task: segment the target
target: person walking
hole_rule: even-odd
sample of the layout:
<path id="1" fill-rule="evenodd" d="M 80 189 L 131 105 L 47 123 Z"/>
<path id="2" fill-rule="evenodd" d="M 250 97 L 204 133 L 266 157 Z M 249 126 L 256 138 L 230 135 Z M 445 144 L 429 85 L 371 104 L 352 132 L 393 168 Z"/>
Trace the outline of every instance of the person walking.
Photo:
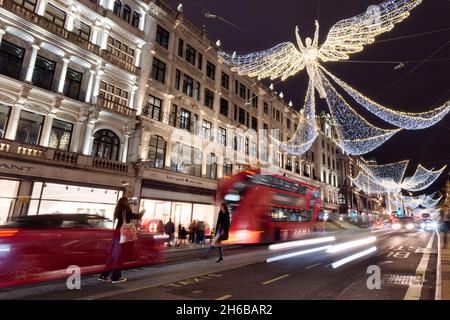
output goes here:
<path id="1" fill-rule="evenodd" d="M 215 234 L 210 246 L 204 256 L 205 259 L 212 249 L 217 248 L 219 253 L 219 258 L 216 263 L 223 261 L 223 249 L 221 245 L 221 241 L 229 239 L 228 238 L 230 223 L 230 216 L 228 208 L 225 204 L 221 204 L 221 208 L 218 217 L 217 223 L 215 229 Z"/>
<path id="2" fill-rule="evenodd" d="M 133 241 L 126 242 L 121 244 L 120 242 L 121 234 L 121 228 L 124 223 L 131 223 L 131 220 L 141 220 L 145 212 L 145 208 L 138 214 L 133 213 L 128 198 L 123 197 L 119 199 L 114 211 L 114 221 L 117 220 L 117 224 L 114 230 L 108 258 L 105 264 L 105 267 L 99 278 L 100 281 L 107 282 L 111 280 L 112 283 L 117 283 L 127 281 L 127 278 L 122 278 L 121 267 L 126 260 L 131 257 L 134 243 Z"/>
<path id="3" fill-rule="evenodd" d="M 186 245 L 186 240 L 187 232 L 184 226 L 182 226 L 178 234 L 178 244 L 177 242 L 176 246 L 179 247 L 183 244 Z"/>
<path id="4" fill-rule="evenodd" d="M 447 248 L 447 235 L 450 230 L 450 214 L 449 209 L 443 209 L 441 212 L 441 220 L 443 224 L 444 240 L 444 244 L 443 249 Z"/>
<path id="5" fill-rule="evenodd" d="M 171 241 L 172 243 L 174 240 L 175 227 L 173 222 L 172 221 L 170 217 L 169 220 L 166 224 L 164 230 L 165 228 L 165 232 L 169 237 L 168 247 L 172 247 Z"/>

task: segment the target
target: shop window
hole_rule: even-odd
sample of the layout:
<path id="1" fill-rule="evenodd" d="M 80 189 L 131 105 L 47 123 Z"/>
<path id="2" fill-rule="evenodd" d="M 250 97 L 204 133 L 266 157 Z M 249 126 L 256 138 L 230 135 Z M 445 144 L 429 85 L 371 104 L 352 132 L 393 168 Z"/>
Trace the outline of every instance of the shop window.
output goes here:
<path id="1" fill-rule="evenodd" d="M 17 129 L 16 136 L 15 140 L 26 143 L 35 145 L 39 144 L 42 128 L 44 120 L 44 116 L 30 112 L 26 111 L 21 111 L 21 113 Z"/>
<path id="2" fill-rule="evenodd" d="M 52 128 L 50 136 L 49 147 L 51 148 L 68 151 L 70 144 L 73 128 L 73 124 L 67 122 L 55 119 L 53 121 Z"/>
<path id="3" fill-rule="evenodd" d="M 132 20 L 131 25 L 136 28 L 139 28 L 140 18 L 140 17 L 139 13 L 138 13 L 134 11 L 132 16 Z"/>
<path id="4" fill-rule="evenodd" d="M 121 15 L 122 5 L 121 1 L 117 0 L 114 2 L 113 13 L 118 16 L 120 16 Z"/>
<path id="5" fill-rule="evenodd" d="M 223 168 L 223 176 L 231 176 L 233 172 L 233 166 L 232 162 L 229 158 L 225 158 Z"/>
<path id="6" fill-rule="evenodd" d="M 72 69 L 68 68 L 67 70 L 65 82 L 63 91 L 65 96 L 77 100 L 79 99 L 82 82 L 83 74 Z"/>
<path id="7" fill-rule="evenodd" d="M 104 129 L 98 131 L 94 134 L 94 138 L 91 155 L 95 157 L 98 157 L 113 160 L 119 160 L 119 148 L 120 146 L 119 139 L 115 133 L 110 130 Z"/>
<path id="8" fill-rule="evenodd" d="M 213 153 L 212 153 L 207 156 L 206 169 L 206 177 L 210 179 L 217 179 L 217 158 L 215 154 Z"/>
<path id="9" fill-rule="evenodd" d="M 202 154 L 200 150 L 196 148 L 179 143 L 178 143 L 172 148 L 171 159 L 171 168 L 173 171 L 200 177 L 201 175 L 202 158 Z"/>
<path id="10" fill-rule="evenodd" d="M 10 114 L 11 110 L 11 107 L 4 105 L 0 104 L 0 138 L 4 138 L 6 131 Z"/>
<path id="11" fill-rule="evenodd" d="M 152 135 L 149 143 L 148 158 L 148 162 L 150 167 L 157 168 L 164 168 L 166 151 L 166 146 L 167 144 L 165 140 L 161 137 L 156 135 Z"/>
<path id="12" fill-rule="evenodd" d="M 64 27 L 66 16 L 65 12 L 62 10 L 49 3 L 47 3 L 44 15 L 45 19 L 46 18 L 57 25 L 61 27 Z"/>
<path id="13" fill-rule="evenodd" d="M 37 86 L 46 90 L 51 90 L 52 85 L 53 81 L 56 63 L 40 56 L 37 56 L 34 68 L 32 79 L 32 83 Z"/>
<path id="14" fill-rule="evenodd" d="M 19 79 L 23 61 L 25 50 L 6 41 L 2 40 L 0 47 L 0 73 L 15 79 Z"/>
<path id="15" fill-rule="evenodd" d="M 13 214 L 14 207 L 17 200 L 17 196 L 20 183 L 19 181 L 9 180 L 0 180 L 0 225 L 4 224 L 9 221 Z"/>

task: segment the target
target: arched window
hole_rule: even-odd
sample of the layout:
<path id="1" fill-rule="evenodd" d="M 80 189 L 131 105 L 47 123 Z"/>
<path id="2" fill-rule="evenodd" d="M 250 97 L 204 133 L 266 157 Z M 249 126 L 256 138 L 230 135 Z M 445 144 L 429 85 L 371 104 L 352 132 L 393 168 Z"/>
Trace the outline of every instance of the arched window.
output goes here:
<path id="1" fill-rule="evenodd" d="M 149 144 L 148 156 L 149 166 L 155 168 L 164 168 L 165 159 L 166 151 L 166 146 L 167 144 L 165 140 L 161 137 L 156 135 L 152 135 Z"/>
<path id="2" fill-rule="evenodd" d="M 225 160 L 223 166 L 223 176 L 231 176 L 233 171 L 233 166 L 231 160 L 229 158 L 225 158 Z"/>
<path id="3" fill-rule="evenodd" d="M 122 4 L 120 0 L 116 0 L 114 4 L 113 11 L 113 12 L 115 15 L 119 16 L 121 15 L 122 5 Z"/>
<path id="4" fill-rule="evenodd" d="M 98 131 L 94 134 L 94 138 L 91 155 L 95 157 L 98 157 L 113 160 L 119 160 L 119 148 L 120 146 L 119 139 L 115 133 L 110 130 L 104 129 Z"/>
<path id="5" fill-rule="evenodd" d="M 200 177 L 201 176 L 202 154 L 200 150 L 196 148 L 184 144 L 178 143 L 173 147 L 171 154 L 171 168 L 173 171 Z"/>
<path id="6" fill-rule="evenodd" d="M 122 15 L 122 19 L 128 23 L 130 23 L 131 12 L 131 8 L 127 5 L 125 5 L 123 11 Z"/>
<path id="7" fill-rule="evenodd" d="M 139 12 L 138 14 L 135 10 L 133 13 L 131 25 L 136 28 L 139 28 L 140 17 Z"/>
<path id="8" fill-rule="evenodd" d="M 210 153 L 207 157 L 206 168 L 206 177 L 210 179 L 216 179 L 217 177 L 217 158 L 214 153 Z"/>

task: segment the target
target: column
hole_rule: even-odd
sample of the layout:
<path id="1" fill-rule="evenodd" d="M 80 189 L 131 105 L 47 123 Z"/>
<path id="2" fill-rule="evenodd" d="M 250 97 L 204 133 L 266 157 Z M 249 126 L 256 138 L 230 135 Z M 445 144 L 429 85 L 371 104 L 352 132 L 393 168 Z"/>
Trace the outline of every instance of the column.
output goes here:
<path id="1" fill-rule="evenodd" d="M 37 0 L 36 9 L 37 7 L 36 12 L 37 14 L 42 16 L 43 15 L 44 15 L 45 10 L 47 2 L 47 0 Z"/>
<path id="2" fill-rule="evenodd" d="M 26 74 L 25 81 L 31 82 L 35 65 L 37 55 L 38 51 L 40 48 L 40 46 L 36 44 L 33 44 L 32 47 L 32 51 L 28 65 Z"/>
<path id="3" fill-rule="evenodd" d="M 71 140 L 70 151 L 73 152 L 77 153 L 79 149 L 78 146 L 79 146 L 81 129 L 82 124 L 83 123 L 79 122 L 74 123 L 74 125 Z"/>
<path id="4" fill-rule="evenodd" d="M 70 61 L 68 58 L 63 58 L 63 65 L 61 71 L 60 77 L 59 78 L 58 89 L 57 93 L 62 93 L 64 89 L 65 80 L 66 78 L 67 68 Z"/>
<path id="5" fill-rule="evenodd" d="M 3 29 L 0 29 L 0 43 L 1 45 L 3 35 L 7 32 Z"/>
<path id="6" fill-rule="evenodd" d="M 16 105 L 12 107 L 12 110 L 9 118 L 8 125 L 6 131 L 5 138 L 11 140 L 15 140 L 16 133 L 21 113 L 22 108 L 18 105 L 16 103 Z"/>
<path id="7" fill-rule="evenodd" d="M 171 109 L 172 99 L 173 96 L 169 95 L 163 100 L 162 111 L 163 115 L 162 120 L 162 122 L 168 124 L 169 122 Z"/>
<path id="8" fill-rule="evenodd" d="M 144 31 L 146 16 L 146 11 L 142 10 L 141 9 L 140 16 L 139 27 L 138 27 L 140 31 Z"/>
<path id="9" fill-rule="evenodd" d="M 170 168 L 171 167 L 171 163 L 172 157 L 171 158 L 172 149 L 174 145 L 175 144 L 171 142 L 173 141 L 168 140 L 167 143 L 165 158 L 165 166 L 166 168 Z"/>
<path id="10" fill-rule="evenodd" d="M 100 28 L 96 25 L 91 28 L 91 32 L 89 41 L 94 44 L 95 44 L 99 43 L 97 42 L 99 34 Z M 97 25 L 97 20 L 96 23 Z"/>
<path id="11" fill-rule="evenodd" d="M 95 72 L 94 70 L 89 70 L 89 77 L 86 92 L 84 101 L 87 103 L 89 103 L 91 100 L 93 84 L 94 80 Z"/>
<path id="12" fill-rule="evenodd" d="M 114 4 L 115 0 L 103 0 L 103 5 L 108 9 L 112 11 L 114 7 Z"/>
<path id="13" fill-rule="evenodd" d="M 92 91 L 92 96 L 91 103 L 96 103 L 97 101 L 97 97 L 99 93 L 99 89 L 100 85 L 101 77 L 104 73 L 104 71 L 102 70 L 97 70 L 96 74 L 95 79 L 94 85 Z"/>
<path id="14" fill-rule="evenodd" d="M 100 33 L 100 38 L 98 44 L 102 50 L 105 50 L 107 46 L 107 43 L 109 35 L 109 31 L 110 27 L 106 25 L 107 26 L 104 26 Z"/>
<path id="15" fill-rule="evenodd" d="M 85 133 L 84 137 L 83 148 L 83 154 L 86 155 L 90 155 L 92 140 L 92 135 L 94 128 L 95 122 L 90 119 L 90 117 L 87 121 Z"/>
<path id="16" fill-rule="evenodd" d="M 136 91 L 138 87 L 134 85 L 133 85 L 131 89 L 130 96 L 130 98 L 128 102 L 128 107 L 132 109 L 134 109 L 134 100 Z"/>
<path id="17" fill-rule="evenodd" d="M 134 65 L 138 67 L 139 67 L 140 59 L 142 50 L 140 49 L 142 49 L 142 45 L 140 44 L 138 44 L 136 48 L 134 50 Z"/>
<path id="18" fill-rule="evenodd" d="M 45 117 L 44 124 L 44 125 L 41 136 L 40 143 L 41 146 L 48 147 L 49 143 L 50 136 L 53 122 L 54 116 L 53 114 L 49 114 Z"/>
<path id="19" fill-rule="evenodd" d="M 125 134 L 124 137 L 124 141 L 122 155 L 122 162 L 127 162 L 128 153 L 128 149 L 129 139 L 130 135 L 129 134 Z"/>
<path id="20" fill-rule="evenodd" d="M 68 13 L 67 12 L 65 22 L 64 24 L 64 28 L 69 31 L 72 31 L 74 27 L 74 23 L 75 19 L 72 13 Z"/>

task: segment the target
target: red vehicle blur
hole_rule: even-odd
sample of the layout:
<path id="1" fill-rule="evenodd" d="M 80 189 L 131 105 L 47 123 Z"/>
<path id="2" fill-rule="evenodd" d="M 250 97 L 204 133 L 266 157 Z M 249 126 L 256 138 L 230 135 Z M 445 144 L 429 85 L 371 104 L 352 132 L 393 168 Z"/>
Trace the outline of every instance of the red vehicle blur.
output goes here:
<path id="1" fill-rule="evenodd" d="M 108 255 L 108 251 L 113 235 L 113 221 L 97 215 L 73 214 L 45 214 L 47 215 L 27 216 L 17 217 L 11 222 L 0 227 L 0 288 L 42 281 L 64 278 L 68 276 L 66 272 L 68 266 L 79 266 L 82 274 L 95 273 L 102 271 Z M 149 233 L 138 230 L 138 239 L 135 243 L 132 257 L 124 264 L 123 269 L 157 263 L 162 261 L 163 257 L 159 240 Z"/>
<path id="2" fill-rule="evenodd" d="M 309 233 L 316 222 L 322 206 L 320 195 L 320 189 L 301 182 L 283 176 L 271 174 L 262 174 L 260 169 L 250 169 L 230 177 L 220 180 L 217 195 L 217 201 L 226 203 L 230 209 L 231 221 L 228 243 L 250 244 L 269 243 L 299 238 L 305 233 Z"/>

